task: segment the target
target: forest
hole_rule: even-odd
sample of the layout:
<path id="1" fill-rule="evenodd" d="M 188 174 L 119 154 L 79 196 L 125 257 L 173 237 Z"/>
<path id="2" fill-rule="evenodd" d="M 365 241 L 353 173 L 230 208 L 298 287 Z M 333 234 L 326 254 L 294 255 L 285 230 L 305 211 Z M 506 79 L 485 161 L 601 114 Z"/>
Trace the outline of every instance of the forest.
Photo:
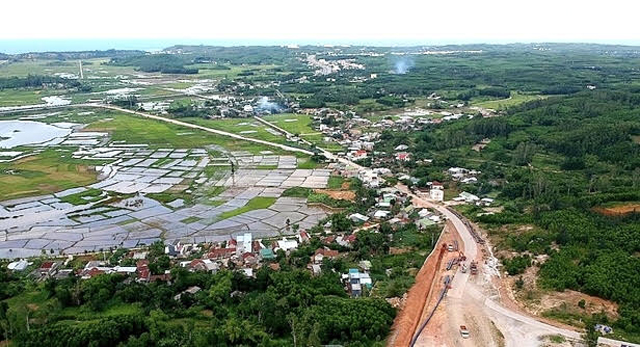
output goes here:
<path id="1" fill-rule="evenodd" d="M 192 60 L 179 55 L 165 54 L 146 54 L 144 55 L 112 58 L 107 64 L 118 66 L 133 66 L 140 71 L 145 72 L 157 72 L 171 74 L 198 74 L 198 68 L 185 67 L 185 65 L 192 63 Z"/>
<path id="2" fill-rule="evenodd" d="M 477 207 L 465 209 L 466 214 L 492 232 L 505 225 L 535 225 L 532 231 L 499 235 L 504 240 L 497 246 L 518 252 L 523 255 L 503 260 L 506 271 L 515 276 L 534 264 L 529 257 L 544 254 L 551 257 L 540 266 L 540 285 L 551 290 L 572 289 L 611 300 L 619 304 L 620 318 L 612 324 L 631 336 L 640 336 L 640 215 L 636 213 L 616 216 L 601 215 L 597 208 L 604 205 L 640 202 L 640 147 L 637 141 L 640 131 L 640 98 L 633 90 L 580 92 L 531 102 L 507 109 L 507 117 L 467 120 L 428 126 L 422 131 L 411 134 L 383 132 L 383 142 L 376 147 L 384 154 L 398 144 L 409 142 L 418 159 L 433 158 L 431 165 L 413 165 L 412 174 L 420 179 L 419 185 L 431 180 L 447 180 L 443 173 L 448 167 L 459 166 L 481 170 L 482 174 L 477 185 L 461 185 L 456 188 L 478 194 L 494 196 L 504 205 L 503 213 L 477 215 L 483 210 Z M 483 139 L 491 139 L 490 143 L 482 152 L 471 151 L 469 147 Z"/>
<path id="3" fill-rule="evenodd" d="M 5 335 L 21 346 L 232 346 L 242 345 L 263 346 L 290 346 L 295 338 L 296 345 L 315 346 L 338 343 L 350 346 L 382 345 L 395 315 L 395 310 L 382 298 L 370 297 L 354 299 L 349 298 L 340 281 L 340 273 L 329 271 L 332 267 L 342 272 L 347 263 L 327 261 L 322 265 L 325 271 L 314 278 L 305 268 L 309 256 L 320 245 L 317 240 L 311 245 L 299 249 L 289 258 L 280 251 L 274 263 L 281 267 L 280 272 L 265 266 L 255 272 L 255 278 L 248 278 L 240 271 L 225 270 L 212 275 L 205 272 L 192 272 L 180 267 L 171 267 L 171 283 L 159 281 L 144 285 L 119 274 L 101 275 L 84 281 L 74 276 L 62 279 L 47 279 L 44 284 L 34 288 L 30 283 L 4 270 L 0 275 L 4 284 L 0 297 L 5 300 L 0 307 L 0 325 Z M 152 272 L 162 272 L 169 267 L 163 245 L 159 244 L 150 251 L 152 263 L 161 265 Z M 17 303 L 26 295 L 32 298 L 29 305 Z M 194 294 L 184 291 L 195 286 L 203 289 Z M 30 316 L 30 323 L 24 324 L 24 317 Z"/>

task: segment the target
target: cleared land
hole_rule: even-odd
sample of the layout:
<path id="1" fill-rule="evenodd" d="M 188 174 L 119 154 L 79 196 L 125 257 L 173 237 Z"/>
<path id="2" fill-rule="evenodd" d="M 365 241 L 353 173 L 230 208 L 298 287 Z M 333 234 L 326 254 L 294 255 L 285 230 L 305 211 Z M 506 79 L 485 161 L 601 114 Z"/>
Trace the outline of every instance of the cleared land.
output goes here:
<path id="1" fill-rule="evenodd" d="M 535 94 L 522 94 L 517 92 L 513 92 L 511 97 L 505 99 L 493 100 L 471 103 L 475 106 L 492 109 L 502 109 L 520 104 L 534 100 L 537 100 L 545 98 L 544 96 Z"/>
<path id="2" fill-rule="evenodd" d="M 634 202 L 632 203 L 615 203 L 604 206 L 595 207 L 593 210 L 601 214 L 611 216 L 617 216 L 640 212 L 640 202 Z"/>

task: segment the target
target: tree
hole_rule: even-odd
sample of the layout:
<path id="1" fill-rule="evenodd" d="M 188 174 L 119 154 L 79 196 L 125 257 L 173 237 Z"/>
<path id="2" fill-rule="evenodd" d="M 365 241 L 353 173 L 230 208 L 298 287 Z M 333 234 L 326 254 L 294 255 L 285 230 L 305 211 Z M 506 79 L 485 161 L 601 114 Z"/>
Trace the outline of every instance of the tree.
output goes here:
<path id="1" fill-rule="evenodd" d="M 351 231 L 352 224 L 351 220 L 346 217 L 344 213 L 336 213 L 338 214 L 333 214 L 331 217 L 331 228 L 332 232 L 336 233 L 339 232 L 346 232 Z"/>

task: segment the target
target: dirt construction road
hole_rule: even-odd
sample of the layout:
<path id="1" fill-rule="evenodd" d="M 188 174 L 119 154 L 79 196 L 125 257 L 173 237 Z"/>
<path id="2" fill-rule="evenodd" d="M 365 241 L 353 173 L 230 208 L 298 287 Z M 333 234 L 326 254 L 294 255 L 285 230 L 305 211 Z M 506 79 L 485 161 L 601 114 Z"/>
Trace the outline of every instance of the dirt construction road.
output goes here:
<path id="1" fill-rule="evenodd" d="M 547 335 L 561 335 L 570 340 L 580 340 L 581 332 L 558 327 L 540 321 L 533 317 L 503 305 L 498 291 L 495 287 L 494 282 L 499 273 L 496 269 L 492 257 L 483 253 L 490 253 L 489 249 L 482 250 L 485 246 L 478 245 L 463 221 L 443 205 L 425 200 L 412 193 L 402 184 L 397 187 L 412 196 L 415 206 L 433 208 L 445 215 L 454 226 L 459 238 L 460 249 L 467 257 L 467 263 L 475 258 L 478 262 L 478 275 L 471 275 L 454 269 L 439 274 L 434 283 L 440 283 L 439 278 L 449 275 L 455 275 L 446 298 L 438 308 L 433 319 L 418 338 L 415 346 L 476 346 L 537 347 L 543 344 L 541 339 Z M 603 346 L 621 346 L 624 342 L 602 338 L 598 342 Z M 470 332 L 470 338 L 464 339 L 460 336 L 459 325 L 466 325 Z M 630 346 L 639 346 L 633 344 L 625 343 Z"/>

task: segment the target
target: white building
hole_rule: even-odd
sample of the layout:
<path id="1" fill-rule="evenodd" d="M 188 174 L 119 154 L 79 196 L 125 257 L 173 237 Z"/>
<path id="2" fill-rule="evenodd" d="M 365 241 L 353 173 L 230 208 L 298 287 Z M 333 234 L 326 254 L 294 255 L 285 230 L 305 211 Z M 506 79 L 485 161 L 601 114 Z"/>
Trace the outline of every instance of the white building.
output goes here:
<path id="1" fill-rule="evenodd" d="M 237 237 L 236 253 L 239 257 L 240 256 L 245 253 L 251 253 L 252 251 L 252 241 L 253 243 L 252 234 L 250 233 L 244 233 L 244 234 Z"/>
<path id="2" fill-rule="evenodd" d="M 22 259 L 21 260 L 9 263 L 7 267 L 9 270 L 16 271 L 23 271 L 27 268 L 29 264 L 26 260 Z"/>
<path id="3" fill-rule="evenodd" d="M 293 249 L 297 249 L 299 243 L 295 240 L 289 240 L 285 238 L 281 240 L 277 241 L 278 247 L 280 249 L 281 249 L 286 252 Z"/>
<path id="4" fill-rule="evenodd" d="M 438 201 L 443 201 L 444 199 L 444 190 L 440 189 L 431 189 L 429 192 L 429 197 L 431 200 Z"/>

